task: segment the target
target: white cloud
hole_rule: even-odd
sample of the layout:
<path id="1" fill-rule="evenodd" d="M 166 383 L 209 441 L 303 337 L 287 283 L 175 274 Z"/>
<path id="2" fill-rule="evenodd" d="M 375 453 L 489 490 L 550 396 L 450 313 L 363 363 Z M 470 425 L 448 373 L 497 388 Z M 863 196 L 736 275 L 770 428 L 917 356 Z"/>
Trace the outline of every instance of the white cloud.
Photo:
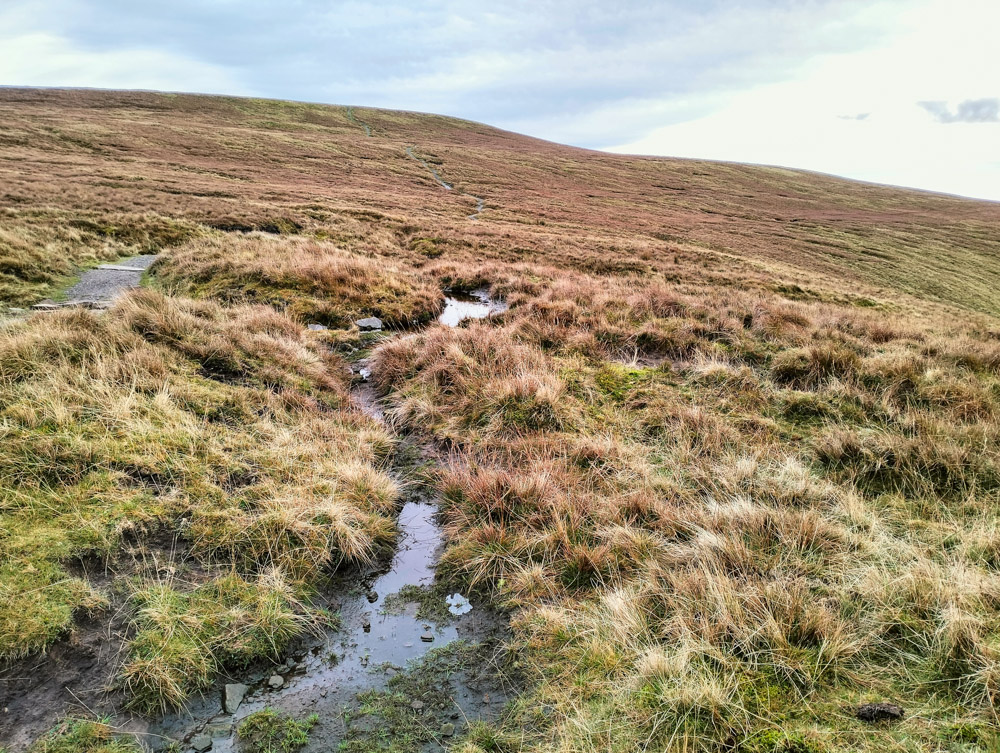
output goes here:
<path id="1" fill-rule="evenodd" d="M 25 86 L 86 87 L 133 89 L 183 90 L 206 93 L 252 94 L 233 72 L 221 67 L 162 50 L 124 47 L 110 50 L 88 50 L 66 38 L 39 31 L 34 31 L 10 36 L 0 35 L 0 83 Z"/>
<path id="2" fill-rule="evenodd" d="M 641 139 L 614 147 L 611 151 L 707 158 L 799 167 L 861 179 L 1000 200 L 1000 123 L 942 122 L 918 103 L 928 100 L 955 103 L 1000 95 L 1000 59 L 992 36 L 1000 24 L 1000 5 L 979 0 L 930 0 L 896 16 L 899 32 L 886 44 L 866 51 L 824 56 L 803 62 L 792 81 L 733 93 L 726 104 L 705 117 L 656 129 Z"/>

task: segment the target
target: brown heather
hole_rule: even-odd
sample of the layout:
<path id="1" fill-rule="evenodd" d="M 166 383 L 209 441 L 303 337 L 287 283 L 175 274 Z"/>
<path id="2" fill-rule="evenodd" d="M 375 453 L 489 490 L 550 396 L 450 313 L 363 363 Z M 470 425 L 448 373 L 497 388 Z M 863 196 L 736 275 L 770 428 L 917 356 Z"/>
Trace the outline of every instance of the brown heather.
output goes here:
<path id="1" fill-rule="evenodd" d="M 134 624 L 122 680 L 140 710 L 176 705 L 223 667 L 277 652 L 316 617 L 308 598 L 325 568 L 366 559 L 391 535 L 396 488 L 385 472 L 393 437 L 349 405 L 345 364 L 329 348 L 359 342 L 352 319 L 375 313 L 401 329 L 425 322 L 440 309 L 442 289 L 487 285 L 511 305 L 503 316 L 451 330 L 435 324 L 386 341 L 374 351 L 373 370 L 392 428 L 433 437 L 450 458 L 438 475 L 449 540 L 440 575 L 511 611 L 513 653 L 528 678 L 522 693 L 497 723 L 458 743 L 459 751 L 746 751 L 984 751 L 997 749 L 1000 673 L 1000 205 L 855 183 L 791 170 L 589 153 L 446 118 L 356 108 L 372 137 L 337 107 L 178 95 L 1 90 L 0 294 L 13 304 L 49 293 L 72 267 L 140 251 L 160 251 L 147 291 L 132 294 L 107 314 L 62 313 L 9 322 L 0 334 L 0 653 L 9 657 L 42 650 L 68 631 L 80 609 L 100 612 L 109 597 L 65 569 L 94 552 L 121 566 L 163 529 L 180 541 L 190 577 L 145 577 L 130 593 Z M 853 718 L 852 707 L 881 699 L 905 706 L 903 722 L 874 726 Z M 468 220 L 472 199 L 436 186 L 407 146 L 487 206 L 479 220 Z M 240 619 L 218 620 L 217 603 L 227 603 Z M 313 320 L 336 328 L 324 334 L 304 331 Z"/>

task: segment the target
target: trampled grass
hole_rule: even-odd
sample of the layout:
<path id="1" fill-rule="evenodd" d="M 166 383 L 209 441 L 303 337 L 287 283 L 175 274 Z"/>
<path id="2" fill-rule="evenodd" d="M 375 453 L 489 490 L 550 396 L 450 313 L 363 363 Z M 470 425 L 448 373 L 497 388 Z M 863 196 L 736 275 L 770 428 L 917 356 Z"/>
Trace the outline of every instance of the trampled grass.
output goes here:
<path id="1" fill-rule="evenodd" d="M 73 627 L 75 616 L 122 600 L 131 618 L 122 674 L 134 706 L 147 712 L 181 703 L 223 668 L 271 656 L 315 618 L 308 597 L 324 572 L 342 562 L 365 562 L 392 534 L 397 491 L 387 472 L 393 435 L 349 405 L 346 364 L 333 351 L 361 345 L 351 321 L 371 313 L 410 333 L 384 340 L 370 362 L 392 429 L 434 438 L 447 458 L 436 478 L 448 527 L 442 571 L 478 597 L 511 610 L 512 652 L 529 675 L 526 689 L 496 724 L 475 726 L 458 750 L 478 751 L 983 751 L 995 749 L 1000 682 L 1000 246 L 998 205 L 853 183 L 789 170 L 607 155 L 560 147 L 459 120 L 399 113 L 250 100 L 144 94 L 3 90 L 3 235 L 2 300 L 17 304 L 48 293 L 71 266 L 136 250 L 161 252 L 149 290 L 131 295 L 106 314 L 63 312 L 5 324 L 0 339 L 0 655 L 9 658 L 43 650 Z M 511 305 L 504 315 L 453 330 L 431 323 L 445 289 L 484 286 Z M 78 576 L 73 563 L 96 555 L 120 573 L 111 593 Z M 883 700 L 904 705 L 904 720 L 871 726 L 852 715 L 860 703 Z M 444 190 L 404 151 L 409 145 L 487 209 L 470 221 L 469 198 Z M 304 325 L 315 320 L 334 329 L 310 334 Z"/>

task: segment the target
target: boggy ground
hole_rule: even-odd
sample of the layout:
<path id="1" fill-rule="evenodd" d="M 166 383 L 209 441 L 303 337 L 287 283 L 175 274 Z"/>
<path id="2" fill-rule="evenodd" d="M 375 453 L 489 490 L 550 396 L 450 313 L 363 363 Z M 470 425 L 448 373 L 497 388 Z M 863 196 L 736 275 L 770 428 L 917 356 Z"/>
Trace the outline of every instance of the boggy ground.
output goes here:
<path id="1" fill-rule="evenodd" d="M 134 710 L 156 717 L 241 666 L 284 657 L 290 644 L 325 620 L 317 591 L 332 567 L 371 562 L 392 539 L 400 489 L 390 473 L 400 431 L 428 438 L 445 452 L 433 483 L 441 495 L 447 545 L 437 572 L 448 584 L 512 614 L 509 659 L 527 675 L 522 690 L 497 720 L 450 739 L 459 751 L 962 751 L 995 749 L 1000 679 L 999 446 L 1000 364 L 998 205 L 860 184 L 786 170 L 595 154 L 433 116 L 263 101 L 145 94 L 3 90 L 2 297 L 15 306 L 52 293 L 74 267 L 136 253 L 160 253 L 148 290 L 129 296 L 106 314 L 62 312 L 9 321 L 0 335 L 0 516 L 0 654 L 46 667 L 45 651 L 62 652 L 87 618 L 122 623 L 123 655 L 111 681 Z M 433 323 L 447 290 L 485 286 L 510 307 L 491 321 L 450 329 Z M 37 749 L 111 750 L 132 744 L 109 729 L 68 724 Z M 353 406 L 347 360 L 367 358 L 391 432 Z M 379 344 L 360 335 L 350 322 L 373 313 L 407 334 Z M 899 703 L 903 719 L 873 724 L 855 718 L 854 708 L 871 700 Z M 472 199 L 439 186 L 407 146 L 462 192 L 484 198 L 485 210 L 471 221 Z M 374 696 L 365 702 L 393 730 L 395 707 Z M 74 562 L 106 562 L 111 579 L 86 577 Z M 165 542 L 179 542 L 164 564 Z"/>

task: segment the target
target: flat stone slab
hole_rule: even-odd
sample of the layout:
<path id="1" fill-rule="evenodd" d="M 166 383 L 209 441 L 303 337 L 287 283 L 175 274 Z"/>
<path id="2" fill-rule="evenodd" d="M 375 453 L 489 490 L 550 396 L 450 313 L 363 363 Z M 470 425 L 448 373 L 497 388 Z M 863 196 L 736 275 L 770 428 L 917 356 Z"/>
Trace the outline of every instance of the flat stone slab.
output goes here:
<path id="1" fill-rule="evenodd" d="M 224 708 L 227 714 L 234 714 L 241 704 L 246 694 L 249 689 L 247 685 L 239 683 L 234 683 L 225 685 L 224 694 Z"/>
<path id="2" fill-rule="evenodd" d="M 384 329 L 382 320 L 376 317 L 367 317 L 356 321 L 355 324 L 363 331 L 371 331 Z"/>

